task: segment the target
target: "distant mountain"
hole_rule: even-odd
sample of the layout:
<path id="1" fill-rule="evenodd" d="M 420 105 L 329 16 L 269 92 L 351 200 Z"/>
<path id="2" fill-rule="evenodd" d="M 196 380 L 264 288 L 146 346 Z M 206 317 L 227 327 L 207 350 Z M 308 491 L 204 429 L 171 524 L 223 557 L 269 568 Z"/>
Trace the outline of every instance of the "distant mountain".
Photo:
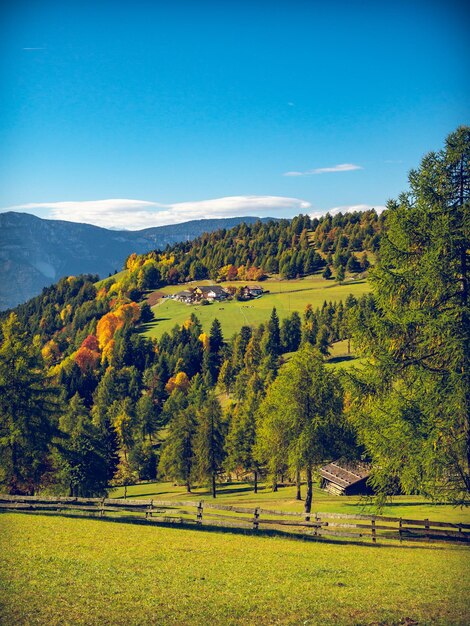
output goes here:
<path id="1" fill-rule="evenodd" d="M 261 219 L 252 216 L 217 219 L 205 219 L 135 231 L 124 231 L 110 230 L 90 225 L 56 220 L 45 220 L 26 213 L 7 212 L 0 214 L 0 311 L 13 307 L 40 293 L 43 287 L 50 285 L 64 276 L 85 273 L 99 274 L 101 278 L 122 268 L 125 258 L 132 252 L 142 253 L 194 238 L 204 233 L 224 228 L 228 229 L 242 222 L 250 224 Z M 263 218 L 263 222 L 273 218 Z"/>

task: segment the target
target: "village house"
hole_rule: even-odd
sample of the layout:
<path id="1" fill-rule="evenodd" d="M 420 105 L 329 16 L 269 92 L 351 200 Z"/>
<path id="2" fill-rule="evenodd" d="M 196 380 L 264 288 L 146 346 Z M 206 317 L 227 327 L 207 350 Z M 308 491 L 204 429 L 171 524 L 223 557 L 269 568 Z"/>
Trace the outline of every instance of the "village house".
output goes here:
<path id="1" fill-rule="evenodd" d="M 204 299 L 210 301 L 222 301 L 228 298 L 229 294 L 221 287 L 218 285 L 212 285 L 210 286 L 197 286 L 194 291 L 196 300 L 200 301 L 200 300 Z"/>
<path id="2" fill-rule="evenodd" d="M 260 297 L 264 292 L 263 288 L 258 286 L 245 286 L 240 289 L 240 299 L 247 300 L 255 298 Z"/>
<path id="3" fill-rule="evenodd" d="M 372 489 L 367 484 L 367 480 L 370 474 L 370 465 L 365 463 L 337 460 L 321 468 L 319 473 L 321 478 L 320 486 L 333 495 L 364 495 L 372 493 Z"/>
<path id="4" fill-rule="evenodd" d="M 184 303 L 189 304 L 193 303 L 195 300 L 195 296 L 194 289 L 189 289 L 181 291 L 175 294 L 174 293 L 173 299 Z"/>

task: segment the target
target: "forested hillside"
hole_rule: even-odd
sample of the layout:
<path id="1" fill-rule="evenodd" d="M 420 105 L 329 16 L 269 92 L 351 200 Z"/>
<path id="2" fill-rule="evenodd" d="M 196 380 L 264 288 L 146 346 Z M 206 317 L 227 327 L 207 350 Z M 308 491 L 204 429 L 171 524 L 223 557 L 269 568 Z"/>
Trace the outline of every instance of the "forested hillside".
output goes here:
<path id="1" fill-rule="evenodd" d="M 339 456 L 367 459 L 373 463 L 372 484 L 385 497 L 399 490 L 463 502 L 468 496 L 468 372 L 468 181 L 469 129 L 460 129 L 449 138 L 444 151 L 424 158 L 420 170 L 410 175 L 411 193 L 392 203 L 380 217 L 373 211 L 311 219 L 307 215 L 277 222 L 243 224 L 140 256 L 131 254 L 121 275 L 99 283 L 94 276 L 67 277 L 3 319 L 0 355 L 1 426 L 0 441 L 0 484 L 11 493 L 34 493 L 41 490 L 77 495 L 105 494 L 110 483 L 123 484 L 160 477 L 184 483 L 189 491 L 194 483 L 210 483 L 214 497 L 221 476 L 250 474 L 255 490 L 259 476 L 268 477 L 274 488 L 284 477 L 307 482 L 306 510 L 310 510 L 312 487 L 318 465 Z M 368 268 L 369 258 L 378 260 L 372 272 L 373 294 L 295 312 L 281 322 L 274 308 L 267 323 L 254 327 L 244 326 L 232 337 L 225 337 L 216 318 L 207 334 L 195 314 L 158 339 L 144 338 L 140 331 L 153 314 L 143 298 L 146 291 L 166 284 L 195 279 L 261 280 L 266 274 L 279 273 L 287 279 L 322 270 L 327 286 L 329 273 L 338 280 Z M 364 360 L 364 368 L 342 378 L 324 366 L 332 343 L 347 338 Z M 430 180 L 439 196 L 437 202 L 429 190 Z"/>
<path id="2" fill-rule="evenodd" d="M 17 305 L 40 293 L 43 287 L 53 284 L 63 276 L 91 273 L 105 277 L 121 268 L 127 256 L 133 252 L 143 253 L 158 247 L 162 248 L 180 241 L 185 241 L 220 228 L 230 228 L 241 222 L 252 223 L 259 220 L 251 216 L 242 217 L 198 220 L 144 229 L 139 231 L 112 230 L 91 225 L 57 220 L 41 219 L 33 215 L 8 211 L 0 214 L 0 271 L 2 278 L 0 285 L 0 311 Z"/>

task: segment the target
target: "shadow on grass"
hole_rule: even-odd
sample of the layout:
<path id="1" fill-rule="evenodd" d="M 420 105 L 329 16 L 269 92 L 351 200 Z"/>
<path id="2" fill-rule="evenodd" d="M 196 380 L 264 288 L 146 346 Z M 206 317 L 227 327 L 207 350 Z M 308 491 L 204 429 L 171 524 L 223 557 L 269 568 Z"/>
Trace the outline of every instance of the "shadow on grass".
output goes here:
<path id="1" fill-rule="evenodd" d="M 219 499 L 213 499 L 210 489 L 201 490 L 177 493 L 171 490 L 160 490 L 140 492 L 133 492 L 127 495 L 128 500 L 136 499 L 140 497 L 150 498 L 152 497 L 170 494 L 174 496 L 175 502 L 191 496 L 198 497 L 209 497 L 211 502 L 217 502 Z M 217 492 L 218 496 L 228 496 L 243 493 L 250 493 L 256 495 L 252 486 L 249 485 L 241 487 L 237 485 L 230 486 L 230 484 L 226 485 L 219 485 L 217 488 Z M 258 486 L 258 493 L 268 490 L 265 486 Z M 124 499 L 123 495 L 118 496 L 113 496 L 119 499 Z M 150 485 L 153 483 L 145 483 Z"/>
<path id="2" fill-rule="evenodd" d="M 352 355 L 346 355 L 342 356 L 332 357 L 328 359 L 328 363 L 339 363 L 344 362 L 353 361 L 357 359 L 357 357 Z"/>
<path id="3" fill-rule="evenodd" d="M 342 539 L 322 536 L 316 536 L 271 529 L 254 529 L 232 526 L 233 527 L 215 525 L 206 521 L 201 525 L 188 521 L 163 522 L 150 519 L 125 516 L 113 517 L 100 517 L 95 514 L 60 513 L 45 511 L 17 511 L 11 510 L 0 510 L 0 515 L 7 513 L 13 513 L 19 515 L 28 515 L 52 517 L 62 517 L 87 521 L 99 521 L 105 523 L 112 523 L 159 527 L 177 529 L 182 532 L 187 531 L 194 531 L 204 533 L 211 533 L 263 538 L 279 538 L 310 543 L 314 542 L 331 545 L 360 546 L 373 549 L 388 548 L 394 548 L 446 550 L 452 547 L 462 547 L 467 548 L 464 543 L 450 543 L 446 545 L 435 545 L 435 543 L 425 545 L 408 542 L 403 546 L 399 541 L 378 537 L 378 543 L 374 544 L 369 540 Z"/>

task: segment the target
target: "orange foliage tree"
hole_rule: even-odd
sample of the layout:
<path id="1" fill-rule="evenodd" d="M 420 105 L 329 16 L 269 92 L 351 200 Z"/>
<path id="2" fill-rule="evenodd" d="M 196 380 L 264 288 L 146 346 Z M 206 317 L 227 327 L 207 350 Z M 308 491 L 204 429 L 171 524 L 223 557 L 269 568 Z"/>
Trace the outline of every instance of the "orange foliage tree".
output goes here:
<path id="1" fill-rule="evenodd" d="M 90 349 L 86 347 L 80 347 L 75 356 L 75 361 L 79 367 L 82 372 L 94 369 L 98 364 L 100 360 L 100 356 L 99 352 Z"/>

